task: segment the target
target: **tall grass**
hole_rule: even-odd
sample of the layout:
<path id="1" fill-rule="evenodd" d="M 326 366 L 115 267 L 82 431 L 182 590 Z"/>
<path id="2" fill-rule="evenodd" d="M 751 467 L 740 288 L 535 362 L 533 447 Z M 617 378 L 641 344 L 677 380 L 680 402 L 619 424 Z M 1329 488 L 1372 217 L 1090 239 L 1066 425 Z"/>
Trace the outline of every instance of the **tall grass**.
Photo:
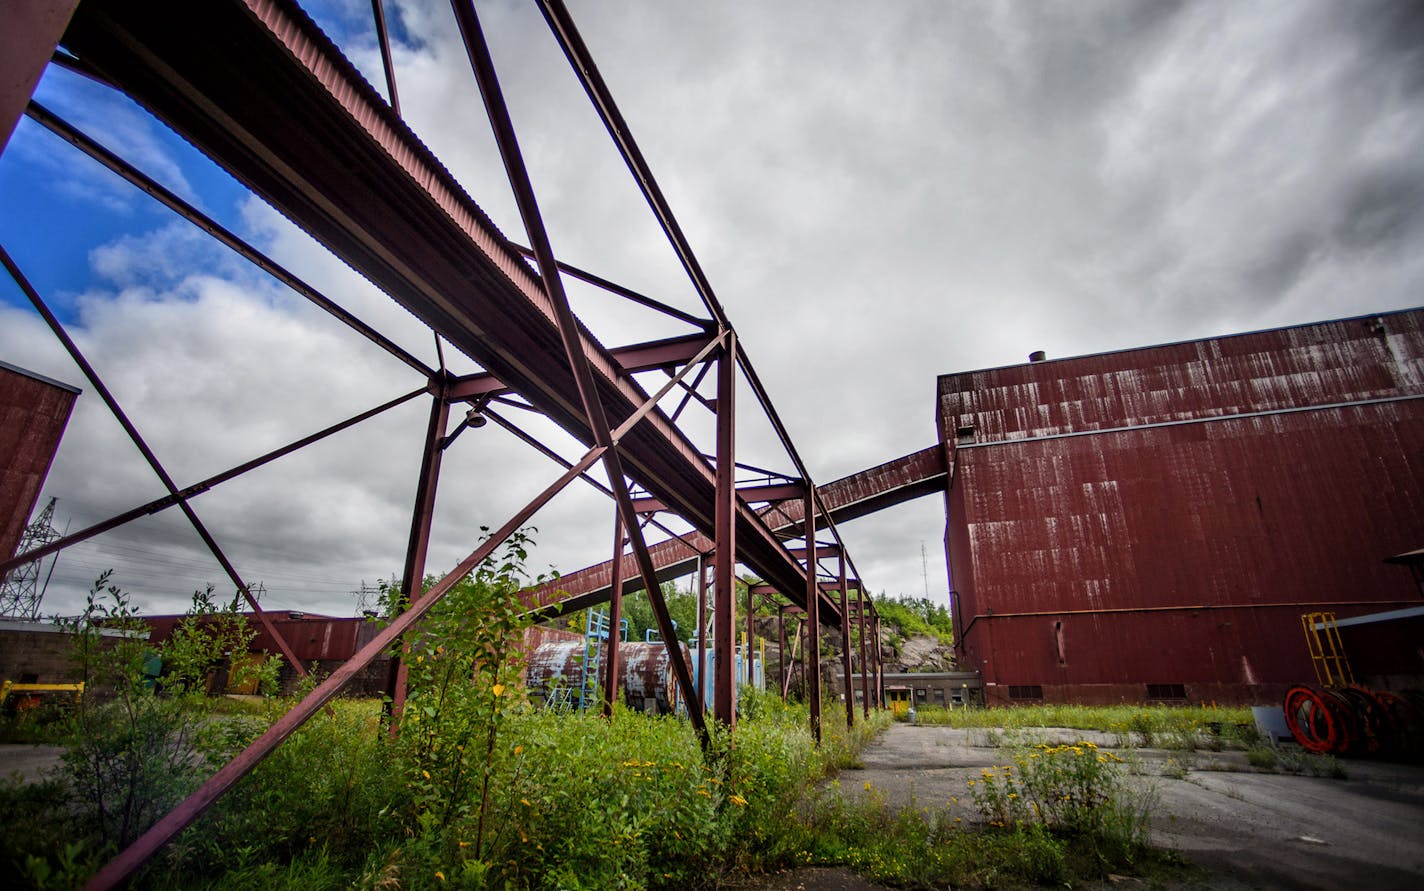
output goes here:
<path id="1" fill-rule="evenodd" d="M 1118 744 L 1125 746 L 1139 745 L 1178 748 L 1220 747 L 1224 745 L 1249 745 L 1257 739 L 1250 708 L 1241 707 L 1142 705 L 1093 706 L 1066 704 L 1041 704 L 979 709 L 947 709 L 932 707 L 917 710 L 917 723 L 967 728 L 1019 729 L 1052 727 L 1105 732 L 1116 735 Z"/>

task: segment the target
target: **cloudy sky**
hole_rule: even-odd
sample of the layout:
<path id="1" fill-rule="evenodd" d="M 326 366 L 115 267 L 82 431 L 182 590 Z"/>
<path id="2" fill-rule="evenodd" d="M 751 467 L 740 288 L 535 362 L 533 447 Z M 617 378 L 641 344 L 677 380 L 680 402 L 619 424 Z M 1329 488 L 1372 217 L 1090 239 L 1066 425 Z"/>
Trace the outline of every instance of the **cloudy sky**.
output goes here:
<path id="1" fill-rule="evenodd" d="M 1404 308 L 1424 301 L 1424 29 L 1417 3 L 1187 2 L 617 3 L 572 3 L 575 18 L 816 481 L 824 482 L 934 443 L 935 375 L 1020 362 L 1034 349 L 1058 357 Z M 52 304 L 181 486 L 420 386 L 415 375 L 26 119 L 0 159 L 0 240 Z M 353 614 L 358 586 L 399 573 L 427 407 L 418 401 L 197 499 L 193 505 L 270 607 Z M 553 241 L 560 258 L 695 313 L 698 302 L 532 3 L 479 5 Z M 436 356 L 430 332 L 125 99 L 61 70 L 49 71 L 36 97 L 431 363 Z M 392 2 L 398 84 L 405 118 L 509 236 L 525 239 L 446 3 Z M 11 281 L 0 282 L 0 359 L 85 387 L 43 494 L 58 497 L 58 525 L 77 528 L 162 494 L 161 487 Z M 107 567 L 148 613 L 180 608 L 196 586 L 228 583 L 176 511 L 100 537 L 61 556 L 43 608 L 72 612 L 92 578 Z M 493 426 L 465 434 L 446 456 L 430 567 L 449 567 L 553 477 L 558 468 Z M 946 598 L 942 502 L 933 496 L 842 527 L 864 579 L 873 590 Z M 539 515 L 534 567 L 570 570 L 607 557 L 613 516 L 603 497 L 577 484 Z M 687 328 L 586 289 L 574 289 L 575 308 L 607 346 L 684 332 Z M 307 8 L 374 84 L 382 82 L 367 0 L 330 0 Z M 792 470 L 743 392 L 739 457 L 754 464 Z M 519 418 L 570 457 L 580 449 L 534 418 Z"/>

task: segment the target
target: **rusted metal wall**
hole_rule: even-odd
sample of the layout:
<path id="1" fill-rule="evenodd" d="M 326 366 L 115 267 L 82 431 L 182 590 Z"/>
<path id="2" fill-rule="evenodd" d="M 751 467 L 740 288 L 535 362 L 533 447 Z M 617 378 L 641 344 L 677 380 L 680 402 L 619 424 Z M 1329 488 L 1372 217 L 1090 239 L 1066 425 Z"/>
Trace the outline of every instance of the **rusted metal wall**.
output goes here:
<path id="1" fill-rule="evenodd" d="M 80 390 L 0 361 L 0 557 L 8 558 L 14 554 L 35 504 Z"/>
<path id="2" fill-rule="evenodd" d="M 1332 609 L 1342 618 L 1418 601 L 1409 573 L 1380 562 L 1424 540 L 1424 314 L 1416 311 L 941 377 L 938 420 L 953 461 L 946 537 L 964 667 L 982 669 L 990 701 L 1007 699 L 1007 686 L 1042 685 L 1045 699 L 1144 699 L 1147 684 L 1184 684 L 1189 698 L 1241 701 L 1272 696 L 1280 685 L 1313 679 L 1298 616 L 1309 609 Z"/>

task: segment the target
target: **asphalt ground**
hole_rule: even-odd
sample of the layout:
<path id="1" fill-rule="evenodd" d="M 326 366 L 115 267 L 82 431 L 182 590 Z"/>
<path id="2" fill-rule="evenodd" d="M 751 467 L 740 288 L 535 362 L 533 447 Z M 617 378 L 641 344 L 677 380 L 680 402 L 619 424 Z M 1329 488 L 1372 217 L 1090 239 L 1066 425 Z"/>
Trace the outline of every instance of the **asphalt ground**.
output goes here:
<path id="1" fill-rule="evenodd" d="M 1059 729 L 1004 732 L 896 724 L 863 753 L 860 769 L 843 770 L 835 787 L 846 797 L 881 796 L 889 806 L 945 809 L 968 824 L 981 820 L 969 795 L 968 781 L 979 778 L 983 769 L 1008 762 L 998 746 L 1008 738 L 1027 743 L 1089 741 L 1128 760 L 1132 784 L 1157 796 L 1151 826 L 1153 844 L 1179 852 L 1198 869 L 1176 887 L 1236 889 L 1424 889 L 1424 766 L 1361 760 L 1342 760 L 1348 778 L 1336 779 L 1257 771 L 1249 766 L 1243 753 L 1113 748 L 1117 736 Z"/>

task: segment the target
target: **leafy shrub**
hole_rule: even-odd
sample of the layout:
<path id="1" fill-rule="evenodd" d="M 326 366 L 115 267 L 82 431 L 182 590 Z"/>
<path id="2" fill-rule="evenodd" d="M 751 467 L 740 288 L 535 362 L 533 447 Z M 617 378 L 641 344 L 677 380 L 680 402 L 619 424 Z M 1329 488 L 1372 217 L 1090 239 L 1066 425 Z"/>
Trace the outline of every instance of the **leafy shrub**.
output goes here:
<path id="1" fill-rule="evenodd" d="M 1039 745 L 1012 752 L 1012 763 L 984 769 L 980 778 L 969 781 L 971 795 L 977 808 L 993 826 L 1020 826 L 1034 824 L 1074 834 L 1090 841 L 1106 864 L 1131 863 L 1137 851 L 1148 844 L 1150 796 L 1132 790 L 1122 782 L 1119 773 L 1120 757 L 1100 750 L 1090 741 L 1063 745 Z"/>

